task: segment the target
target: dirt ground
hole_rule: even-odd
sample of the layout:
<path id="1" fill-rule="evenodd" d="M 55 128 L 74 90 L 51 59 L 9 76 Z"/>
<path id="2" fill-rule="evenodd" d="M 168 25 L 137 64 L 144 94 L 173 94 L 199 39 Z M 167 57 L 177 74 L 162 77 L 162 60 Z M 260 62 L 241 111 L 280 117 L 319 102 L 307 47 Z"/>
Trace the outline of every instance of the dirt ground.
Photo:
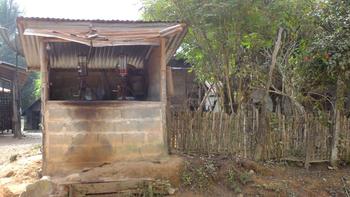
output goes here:
<path id="1" fill-rule="evenodd" d="M 34 182 L 39 179 L 40 174 L 41 162 L 41 153 L 40 149 L 41 139 L 41 133 L 26 133 L 25 131 L 24 135 L 26 136 L 21 139 L 17 139 L 13 138 L 11 134 L 6 133 L 4 134 L 0 134 L 0 152 L 1 150 L 0 159 L 0 197 L 10 197 L 17 196 L 24 191 L 27 185 Z"/>
<path id="2" fill-rule="evenodd" d="M 27 152 L 30 149 L 35 146 L 39 146 L 42 142 L 42 136 L 40 132 L 24 132 L 25 137 L 21 139 L 17 139 L 13 138 L 13 135 L 9 133 L 5 133 L 1 134 L 0 132 L 0 148 L 1 152 L 0 157 L 0 165 L 9 160 L 9 158 L 13 155 L 18 154 L 20 155 Z"/>
<path id="3" fill-rule="evenodd" d="M 183 171 L 180 175 L 179 179 L 181 183 L 175 195 L 180 197 L 201 196 L 284 196 L 292 197 L 302 196 L 313 196 L 324 197 L 328 196 L 345 197 L 350 196 L 350 166 L 341 166 L 337 169 L 332 169 L 326 164 L 312 165 L 310 170 L 304 169 L 301 164 L 295 163 L 269 162 L 259 163 L 244 159 L 220 156 L 208 156 L 202 157 L 186 155 L 181 155 L 185 163 Z M 36 181 L 41 175 L 41 153 L 40 149 L 41 137 L 40 133 L 28 133 L 24 139 L 17 140 L 8 135 L 0 136 L 0 147 L 2 151 L 0 159 L 0 197 L 12 197 L 17 196 L 24 190 L 27 185 Z M 87 172 L 81 178 L 88 178 L 91 173 L 95 174 L 96 170 L 102 173 L 107 173 L 102 169 L 92 169 Z M 115 171 L 122 171 L 120 165 Z"/>
<path id="4" fill-rule="evenodd" d="M 224 157 L 220 156 L 202 157 L 193 157 L 185 156 L 187 162 L 187 166 L 182 176 L 182 185 L 177 196 L 267 196 L 277 196 L 300 197 L 309 196 L 326 197 L 333 196 L 335 197 L 350 196 L 350 166 L 341 166 L 337 169 L 333 169 L 325 163 L 312 165 L 309 170 L 304 169 L 300 163 L 282 163 L 271 162 L 259 163 L 244 159 Z"/>

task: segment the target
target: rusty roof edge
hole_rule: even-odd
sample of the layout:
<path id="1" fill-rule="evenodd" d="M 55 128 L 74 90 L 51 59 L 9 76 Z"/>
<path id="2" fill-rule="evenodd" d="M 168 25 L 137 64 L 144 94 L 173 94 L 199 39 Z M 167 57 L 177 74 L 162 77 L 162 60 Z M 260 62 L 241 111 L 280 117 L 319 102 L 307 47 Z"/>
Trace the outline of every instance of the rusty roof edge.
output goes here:
<path id="1" fill-rule="evenodd" d="M 127 23 L 125 24 L 131 23 L 129 24 L 138 23 L 162 23 L 166 24 L 177 23 L 181 23 L 185 24 L 185 22 L 181 21 L 154 21 L 134 20 L 122 20 L 112 19 L 108 20 L 100 19 L 78 19 L 60 18 L 40 17 L 28 17 L 20 16 L 18 17 L 17 18 L 17 22 L 26 20 L 33 21 L 38 21 L 57 22 L 86 22 L 105 23 Z"/>
<path id="2" fill-rule="evenodd" d="M 9 62 L 0 61 L 0 66 L 3 65 L 4 65 L 11 68 L 16 69 L 16 66 L 18 70 L 19 69 L 25 72 L 26 72 L 27 69 L 23 67 L 14 65 L 15 64 L 7 63 Z"/>

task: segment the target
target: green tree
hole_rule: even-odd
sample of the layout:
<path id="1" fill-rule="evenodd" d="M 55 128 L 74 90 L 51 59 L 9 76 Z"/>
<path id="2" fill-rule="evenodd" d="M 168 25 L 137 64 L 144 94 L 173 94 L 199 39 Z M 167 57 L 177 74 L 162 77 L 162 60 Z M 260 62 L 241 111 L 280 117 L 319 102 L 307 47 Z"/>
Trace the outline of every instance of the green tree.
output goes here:
<path id="1" fill-rule="evenodd" d="M 336 87 L 335 104 L 335 125 L 333 141 L 333 145 L 331 157 L 333 165 L 335 165 L 338 158 L 338 150 L 336 146 L 338 143 L 339 134 L 341 129 L 341 120 L 344 115 L 346 94 L 349 90 L 350 64 L 350 1 L 346 0 L 331 0 L 323 5 L 319 12 L 315 12 L 316 17 L 318 18 L 319 30 L 314 42 L 314 62 L 318 62 L 312 65 L 317 71 L 321 71 L 322 74 L 327 73 L 328 77 L 321 78 L 320 81 L 334 82 Z"/>
<path id="2" fill-rule="evenodd" d="M 40 77 L 38 72 L 30 72 L 27 81 L 22 88 L 21 93 L 22 103 L 21 101 L 21 106 L 23 110 L 30 106 L 32 104 L 39 98 L 40 98 Z"/>
<path id="3" fill-rule="evenodd" d="M 9 39 L 15 39 L 16 33 L 16 18 L 21 12 L 18 6 L 14 0 L 0 0 L 0 26 L 7 29 L 11 38 Z M 21 105 L 22 109 L 24 109 L 31 105 L 35 100 L 39 98 L 40 94 L 40 83 L 39 74 L 35 72 L 30 72 L 28 78 L 28 79 L 24 85 L 21 90 Z M 3 61 L 19 65 L 17 66 L 25 67 L 25 61 L 23 57 L 19 56 L 16 62 L 16 52 L 14 51 L 5 44 L 1 38 L 0 40 L 0 61 Z"/>
<path id="4" fill-rule="evenodd" d="M 233 113 L 241 110 L 243 104 L 248 102 L 252 91 L 259 89 L 281 95 L 293 101 L 301 113 L 305 111 L 302 102 L 304 98 L 303 79 L 301 75 L 303 60 L 309 48 L 314 30 L 313 18 L 311 14 L 318 4 L 318 0 L 282 0 L 276 1 L 232 0 L 144 0 L 144 18 L 152 20 L 176 20 L 185 21 L 189 26 L 189 30 L 178 56 L 183 57 L 192 64 L 199 81 L 209 81 L 218 86 L 218 95 L 226 112 Z M 270 69 L 273 57 L 272 53 L 277 36 L 278 29 L 284 29 L 281 38 L 281 48 L 275 52 L 276 64 L 276 69 Z M 260 125 L 263 131 L 269 129 Z M 262 123 L 266 117 L 260 116 Z M 261 153 L 259 157 L 264 158 L 263 153 Z M 265 143 L 262 137 L 260 142 Z"/>
<path id="5" fill-rule="evenodd" d="M 267 77 L 267 66 L 271 60 L 271 53 L 278 29 L 281 27 L 285 30 L 283 38 L 283 48 L 279 54 L 278 69 L 284 78 L 292 78 L 291 71 L 295 71 L 296 64 L 300 64 L 302 56 L 307 47 L 313 29 L 310 13 L 316 5 L 316 1 L 306 0 L 257 1 L 249 0 L 245 1 L 237 0 L 214 0 L 209 1 L 191 0 L 144 0 L 144 18 L 151 20 L 176 20 L 185 21 L 189 26 L 189 31 L 182 47 L 182 51 L 177 55 L 183 57 L 192 64 L 199 80 L 224 83 L 222 95 L 226 95 L 225 103 L 234 103 L 235 106 L 239 106 L 241 102 L 245 102 L 252 88 L 265 88 Z"/>
<path id="6" fill-rule="evenodd" d="M 16 19 L 17 17 L 20 13 L 18 5 L 12 0 L 0 0 L 0 26 L 7 28 L 10 34 L 10 36 L 14 37 L 16 32 Z M 0 39 L 0 60 L 14 64 L 16 64 L 16 53 L 12 50 Z"/>

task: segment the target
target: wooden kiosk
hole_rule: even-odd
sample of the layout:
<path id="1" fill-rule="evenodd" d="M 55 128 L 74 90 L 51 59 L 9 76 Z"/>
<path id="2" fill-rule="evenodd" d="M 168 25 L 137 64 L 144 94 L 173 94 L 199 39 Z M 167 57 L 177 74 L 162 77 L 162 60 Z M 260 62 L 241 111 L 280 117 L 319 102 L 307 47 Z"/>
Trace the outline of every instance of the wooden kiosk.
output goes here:
<path id="1" fill-rule="evenodd" d="M 174 22 L 159 22 L 100 20 L 79 20 L 40 18 L 28 18 L 18 17 L 17 23 L 28 69 L 40 71 L 42 80 L 41 108 L 43 120 L 43 174 L 48 175 L 57 175 L 69 173 L 89 167 L 94 167 L 109 162 L 132 160 L 151 160 L 168 155 L 166 140 L 166 122 L 165 113 L 167 102 L 166 79 L 166 65 L 176 51 L 186 33 L 186 24 Z"/>

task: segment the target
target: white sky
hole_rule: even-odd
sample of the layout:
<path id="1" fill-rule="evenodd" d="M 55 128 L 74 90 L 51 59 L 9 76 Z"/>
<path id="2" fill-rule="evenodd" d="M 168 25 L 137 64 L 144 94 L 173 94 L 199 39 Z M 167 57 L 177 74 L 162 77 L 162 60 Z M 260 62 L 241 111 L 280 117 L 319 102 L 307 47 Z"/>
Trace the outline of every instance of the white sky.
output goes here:
<path id="1" fill-rule="evenodd" d="M 24 11 L 24 16 L 33 17 L 45 17 L 60 18 L 83 19 L 102 19 L 106 20 L 110 19 L 129 20 L 136 20 L 141 19 L 141 14 L 140 9 L 142 5 L 139 0 L 16 0 L 20 7 L 20 9 Z"/>

